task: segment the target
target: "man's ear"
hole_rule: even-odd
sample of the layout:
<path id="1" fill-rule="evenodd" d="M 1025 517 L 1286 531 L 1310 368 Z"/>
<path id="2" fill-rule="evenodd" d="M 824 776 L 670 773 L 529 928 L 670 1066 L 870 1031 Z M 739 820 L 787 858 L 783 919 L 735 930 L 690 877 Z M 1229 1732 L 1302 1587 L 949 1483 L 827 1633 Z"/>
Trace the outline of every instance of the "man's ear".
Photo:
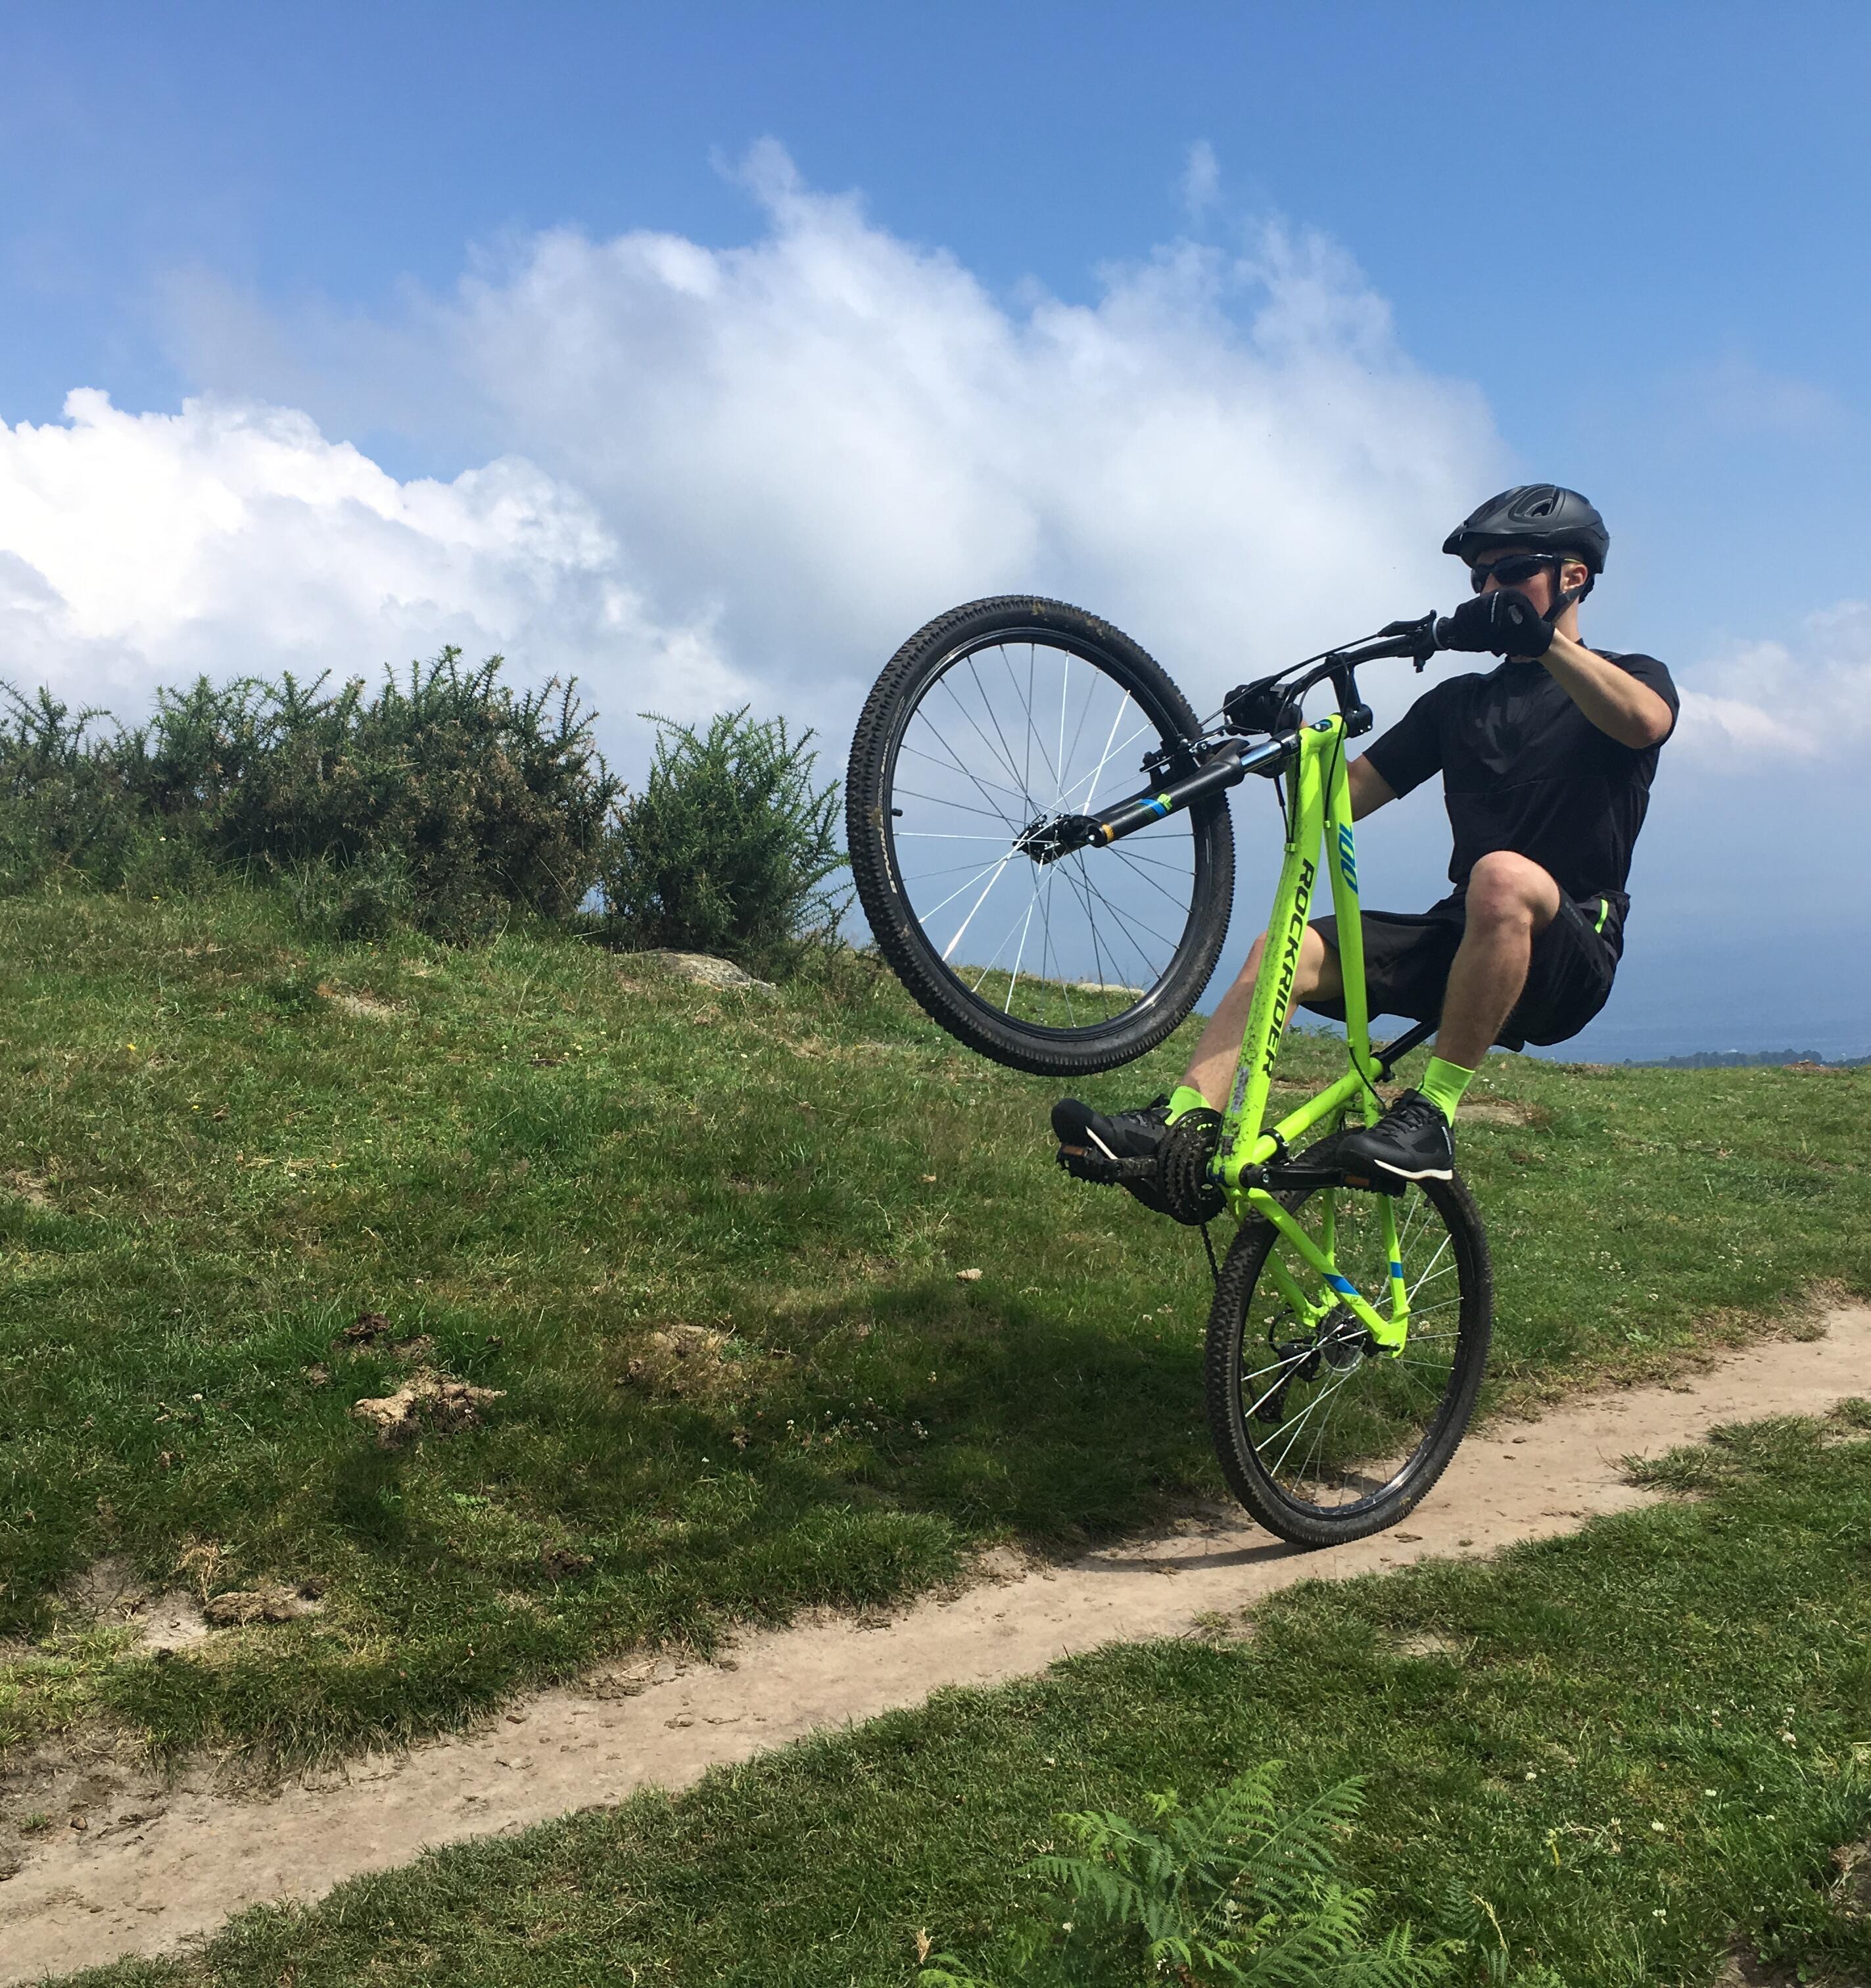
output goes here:
<path id="1" fill-rule="evenodd" d="M 1568 559 L 1563 561 L 1559 576 L 1559 590 L 1564 593 L 1587 586 L 1591 578 L 1589 570 L 1583 562 Z"/>

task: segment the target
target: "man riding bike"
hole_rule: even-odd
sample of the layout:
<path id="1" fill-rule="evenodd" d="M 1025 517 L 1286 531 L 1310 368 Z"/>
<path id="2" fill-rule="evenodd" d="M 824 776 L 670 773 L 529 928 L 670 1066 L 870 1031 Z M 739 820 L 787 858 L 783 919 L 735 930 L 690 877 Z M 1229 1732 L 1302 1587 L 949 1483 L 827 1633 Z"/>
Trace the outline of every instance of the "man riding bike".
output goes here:
<path id="1" fill-rule="evenodd" d="M 1369 1011 L 1440 1023 L 1434 1050 L 1419 1087 L 1405 1093 L 1375 1125 L 1341 1135 L 1339 1158 L 1408 1180 L 1450 1178 L 1453 1168 L 1453 1122 L 1463 1094 L 1490 1046 L 1552 1045 L 1578 1033 L 1605 1004 L 1622 951 L 1629 869 L 1660 749 L 1674 726 L 1679 698 L 1667 669 L 1653 657 L 1587 649 L 1579 640 L 1578 607 L 1603 569 L 1609 537 L 1598 510 L 1577 492 L 1541 484 L 1510 489 L 1478 507 L 1443 546 L 1469 565 L 1474 595 L 1449 618 L 1446 647 L 1504 658 L 1492 671 L 1454 677 L 1432 688 L 1348 770 L 1353 818 L 1362 819 L 1441 773 L 1453 838 L 1450 894 L 1423 915 L 1362 914 Z M 1072 1098 L 1055 1105 L 1051 1120 L 1067 1168 L 1098 1178 L 1100 1160 L 1149 1157 L 1184 1112 L 1226 1106 L 1264 942 L 1257 940 L 1240 976 L 1216 1007 L 1177 1090 L 1145 1107 L 1105 1115 Z M 1316 1013 L 1343 1019 L 1343 988 L 1332 917 L 1308 927 L 1294 977 L 1294 998 Z M 1145 1205 L 1164 1205 L 1149 1181 L 1125 1182 Z"/>

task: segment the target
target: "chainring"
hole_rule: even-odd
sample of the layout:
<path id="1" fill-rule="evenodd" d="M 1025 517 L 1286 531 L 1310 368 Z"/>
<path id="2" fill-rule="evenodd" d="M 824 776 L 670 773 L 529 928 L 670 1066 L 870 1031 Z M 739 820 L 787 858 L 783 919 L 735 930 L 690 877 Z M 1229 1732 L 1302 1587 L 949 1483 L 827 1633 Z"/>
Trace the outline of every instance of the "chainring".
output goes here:
<path id="1" fill-rule="evenodd" d="M 1159 1179 L 1167 1213 L 1184 1226 L 1201 1226 L 1221 1215 L 1226 1205 L 1223 1191 L 1213 1170 L 1223 1121 L 1221 1113 L 1204 1107 L 1186 1111 L 1169 1127 L 1157 1152 Z"/>

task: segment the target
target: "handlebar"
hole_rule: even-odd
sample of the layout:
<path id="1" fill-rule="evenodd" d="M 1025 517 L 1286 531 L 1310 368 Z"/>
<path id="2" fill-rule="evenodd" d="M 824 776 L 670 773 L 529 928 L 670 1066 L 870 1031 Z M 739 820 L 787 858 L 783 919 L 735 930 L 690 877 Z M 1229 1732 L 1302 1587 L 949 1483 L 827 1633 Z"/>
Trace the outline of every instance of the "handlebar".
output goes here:
<path id="1" fill-rule="evenodd" d="M 1324 659 L 1352 665 L 1387 658 L 1409 659 L 1422 668 L 1443 644 L 1443 634 L 1450 625 L 1446 617 L 1438 618 L 1433 610 L 1415 620 L 1392 622 L 1376 634 L 1331 653 Z"/>
<path id="2" fill-rule="evenodd" d="M 1305 694 L 1323 681 L 1332 681 L 1349 735 L 1358 736 L 1371 727 L 1373 715 L 1358 695 L 1354 671 L 1362 664 L 1389 658 L 1409 659 L 1420 671 L 1441 644 L 1439 637 L 1448 624 L 1433 611 L 1416 620 L 1392 622 L 1372 636 L 1319 654 L 1230 692 L 1223 705 L 1229 729 L 1236 732 L 1277 732 L 1297 725 Z"/>
<path id="3" fill-rule="evenodd" d="M 1254 775 L 1277 778 L 1297 752 L 1305 694 L 1323 681 L 1332 682 L 1348 736 L 1358 736 L 1372 729 L 1374 715 L 1359 698 L 1355 671 L 1362 664 L 1390 658 L 1408 659 L 1420 671 L 1440 646 L 1448 623 L 1432 612 L 1415 620 L 1392 623 L 1372 636 L 1319 654 L 1228 693 L 1223 706 L 1230 738 L 1199 737 L 1146 756 L 1142 770 L 1152 779 L 1150 788 L 1097 815 L 1043 815 L 1023 831 L 1015 847 L 1040 865 L 1051 864 L 1084 847 L 1112 843 Z M 1252 734 L 1267 735 L 1258 745 L 1243 742 Z"/>

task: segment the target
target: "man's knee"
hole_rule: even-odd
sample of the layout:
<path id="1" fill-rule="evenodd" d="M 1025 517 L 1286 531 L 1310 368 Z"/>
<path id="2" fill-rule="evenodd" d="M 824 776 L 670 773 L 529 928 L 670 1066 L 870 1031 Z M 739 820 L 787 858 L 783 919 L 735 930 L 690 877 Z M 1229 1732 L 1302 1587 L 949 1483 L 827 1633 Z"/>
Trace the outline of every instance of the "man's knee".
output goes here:
<path id="1" fill-rule="evenodd" d="M 1555 881 L 1542 866 L 1512 851 L 1495 851 L 1480 857 L 1470 873 L 1464 897 L 1467 923 L 1488 926 L 1528 924 L 1538 932 L 1557 914 L 1561 896 Z"/>

